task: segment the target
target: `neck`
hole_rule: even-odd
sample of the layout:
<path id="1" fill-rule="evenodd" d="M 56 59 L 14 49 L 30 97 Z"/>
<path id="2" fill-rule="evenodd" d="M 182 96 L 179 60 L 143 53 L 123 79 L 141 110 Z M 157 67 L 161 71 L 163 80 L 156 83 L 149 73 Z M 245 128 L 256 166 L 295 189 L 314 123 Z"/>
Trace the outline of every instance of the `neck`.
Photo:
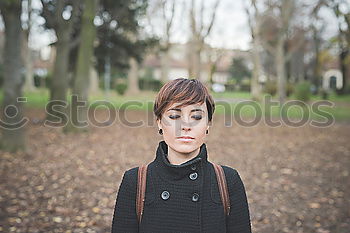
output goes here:
<path id="1" fill-rule="evenodd" d="M 168 146 L 168 159 L 171 164 L 175 165 L 179 165 L 188 161 L 192 159 L 198 155 L 200 151 L 200 147 L 194 151 L 187 153 L 181 153 L 174 150 Z"/>

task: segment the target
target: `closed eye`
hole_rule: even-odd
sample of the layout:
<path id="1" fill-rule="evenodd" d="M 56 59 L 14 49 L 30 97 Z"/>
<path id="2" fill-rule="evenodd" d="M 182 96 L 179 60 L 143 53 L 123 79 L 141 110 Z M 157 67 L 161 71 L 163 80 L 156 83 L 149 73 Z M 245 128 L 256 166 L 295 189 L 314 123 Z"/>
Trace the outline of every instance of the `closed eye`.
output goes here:
<path id="1" fill-rule="evenodd" d="M 196 120 L 201 120 L 202 118 L 202 116 L 200 115 L 193 115 L 192 118 Z M 180 115 L 170 115 L 169 118 L 172 119 L 176 119 L 180 117 Z"/>
<path id="2" fill-rule="evenodd" d="M 202 119 L 202 116 L 200 115 L 195 115 L 191 117 L 195 118 L 194 119 L 198 120 Z"/>

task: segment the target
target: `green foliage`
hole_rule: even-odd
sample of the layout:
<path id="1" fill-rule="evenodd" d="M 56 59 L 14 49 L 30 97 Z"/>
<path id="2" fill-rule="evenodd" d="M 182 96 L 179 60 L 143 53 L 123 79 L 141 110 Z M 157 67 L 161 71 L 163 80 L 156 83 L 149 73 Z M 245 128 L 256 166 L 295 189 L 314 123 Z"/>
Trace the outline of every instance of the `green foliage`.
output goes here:
<path id="1" fill-rule="evenodd" d="M 128 69 L 128 62 L 130 57 L 134 57 L 140 63 L 147 48 L 152 47 L 158 43 L 158 40 L 152 37 L 143 36 L 139 36 L 141 25 L 138 20 L 144 16 L 148 5 L 146 0 L 129 1 L 119 0 L 105 0 L 101 1 L 100 8 L 96 16 L 101 20 L 101 24 L 97 28 L 97 38 L 99 42 L 95 50 L 95 55 L 97 59 L 97 68 L 100 73 L 104 73 L 104 67 L 106 59 L 110 58 L 111 66 L 120 68 L 121 69 Z"/>
<path id="2" fill-rule="evenodd" d="M 161 81 L 154 78 L 154 72 L 153 68 L 147 67 L 146 66 L 144 74 L 140 77 L 138 82 L 139 84 L 140 89 L 143 90 L 159 91 L 162 85 L 162 83 Z"/>
<path id="3" fill-rule="evenodd" d="M 240 85 L 240 89 L 241 91 L 245 91 L 250 92 L 251 84 L 251 80 L 246 78 L 244 79 L 242 79 Z"/>
<path id="4" fill-rule="evenodd" d="M 268 80 L 265 84 L 263 89 L 264 93 L 271 94 L 269 95 L 274 96 L 277 92 L 277 86 L 275 81 Z"/>
<path id="5" fill-rule="evenodd" d="M 248 68 L 243 58 L 233 58 L 231 66 L 229 70 L 229 71 L 231 75 L 232 79 L 236 79 L 238 82 L 239 83 L 245 78 L 251 78 L 251 72 Z"/>
<path id="6" fill-rule="evenodd" d="M 52 75 L 53 74 L 49 73 L 48 74 L 44 76 L 40 76 L 36 74 L 35 73 L 33 78 L 34 80 L 34 86 L 37 87 L 41 87 L 41 84 L 44 88 L 45 87 L 49 88 L 51 84 Z"/>
<path id="7" fill-rule="evenodd" d="M 350 94 L 350 83 L 347 83 L 345 87 L 344 92 L 346 94 Z"/>
<path id="8" fill-rule="evenodd" d="M 115 87 L 116 90 L 118 94 L 123 95 L 124 95 L 125 91 L 126 91 L 128 86 L 127 83 L 123 82 L 118 82 Z"/>
<path id="9" fill-rule="evenodd" d="M 298 100 L 305 101 L 309 101 L 311 96 L 311 92 L 310 90 L 311 86 L 310 82 L 306 81 L 305 81 L 298 83 L 295 87 L 295 98 Z"/>
<path id="10" fill-rule="evenodd" d="M 288 81 L 286 88 L 286 94 L 288 97 L 292 95 L 294 91 L 294 84 L 293 84 L 289 82 Z"/>
<path id="11" fill-rule="evenodd" d="M 321 97 L 321 98 L 326 100 L 327 99 L 329 98 L 329 94 L 325 89 L 321 88 L 320 89 L 318 93 Z"/>
<path id="12" fill-rule="evenodd" d="M 272 96 L 276 95 L 277 91 L 277 82 L 275 81 L 268 80 L 265 84 L 263 88 L 263 92 L 271 95 Z M 287 82 L 286 87 L 286 94 L 288 97 L 292 95 L 294 92 L 294 84 Z"/>
<path id="13" fill-rule="evenodd" d="M 150 67 L 146 67 L 145 70 L 145 71 L 142 77 L 141 78 L 150 80 L 155 79 L 154 76 L 154 69 Z"/>
<path id="14" fill-rule="evenodd" d="M 236 90 L 237 88 L 236 89 L 237 85 L 237 80 L 233 79 L 230 79 L 225 85 L 225 90 L 229 92 L 232 92 Z"/>
<path id="15" fill-rule="evenodd" d="M 140 78 L 139 81 L 139 86 L 141 90 L 146 90 L 159 91 L 162 85 L 162 84 L 160 80 L 144 78 Z"/>

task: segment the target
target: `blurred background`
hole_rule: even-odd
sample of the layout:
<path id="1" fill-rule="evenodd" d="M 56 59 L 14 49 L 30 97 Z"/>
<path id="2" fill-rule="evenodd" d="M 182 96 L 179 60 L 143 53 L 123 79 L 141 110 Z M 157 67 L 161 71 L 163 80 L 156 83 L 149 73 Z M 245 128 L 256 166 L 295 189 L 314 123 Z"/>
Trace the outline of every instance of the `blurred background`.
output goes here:
<path id="1" fill-rule="evenodd" d="M 249 205 L 253 232 L 293 232 L 350 233 L 350 144 L 350 4 L 349 0 L 133 0 L 0 0 L 0 99 L 1 103 L 0 150 L 0 232 L 110 232 L 116 195 L 124 171 L 155 158 L 155 150 L 162 137 L 158 134 L 152 111 L 155 96 L 164 83 L 179 77 L 199 79 L 208 87 L 217 104 L 212 126 L 207 139 L 209 160 L 236 168 L 245 184 Z M 286 110 L 283 106 L 293 100 L 298 100 Z M 265 99 L 269 98 L 276 103 L 273 109 Z M 274 126 L 265 120 L 272 119 L 280 124 Z"/>

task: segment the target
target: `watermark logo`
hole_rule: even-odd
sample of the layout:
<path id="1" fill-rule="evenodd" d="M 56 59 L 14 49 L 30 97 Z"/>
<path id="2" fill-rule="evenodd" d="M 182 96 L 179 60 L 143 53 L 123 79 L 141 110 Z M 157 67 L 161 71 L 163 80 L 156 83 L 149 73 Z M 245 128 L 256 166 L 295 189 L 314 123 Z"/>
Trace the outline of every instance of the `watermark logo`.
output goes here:
<path id="1" fill-rule="evenodd" d="M 20 109 L 18 106 L 19 104 L 27 102 L 27 98 L 25 97 L 19 97 L 15 100 L 17 105 L 11 104 L 5 106 L 3 110 L 3 119 L 0 119 L 0 128 L 2 128 L 8 130 L 15 130 L 23 127 L 29 122 L 29 118 L 27 117 L 23 117 L 18 113 L 20 113 Z"/>
<path id="2" fill-rule="evenodd" d="M 271 96 L 266 95 L 261 103 L 251 100 L 244 100 L 236 103 L 220 100 L 215 102 L 216 109 L 220 109 L 223 114 L 225 127 L 231 127 L 235 125 L 246 127 L 254 127 L 263 121 L 266 126 L 273 127 L 279 127 L 283 125 L 291 127 L 302 127 L 309 123 L 312 127 L 329 127 L 335 123 L 335 118 L 331 113 L 326 111 L 327 108 L 332 108 L 336 105 L 333 102 L 324 100 L 314 102 L 310 105 L 302 101 L 296 100 L 290 100 L 281 105 L 278 101 L 272 100 Z M 48 117 L 44 122 L 44 126 L 49 127 L 62 127 L 66 126 L 68 122 L 77 128 L 83 128 L 91 126 L 103 128 L 111 126 L 119 120 L 119 123 L 131 128 L 144 127 L 154 127 L 156 123 L 154 114 L 151 114 L 153 105 L 152 101 L 145 102 L 136 100 L 131 100 L 123 102 L 117 109 L 112 102 L 105 100 L 99 100 L 90 102 L 79 100 L 78 95 L 72 95 L 70 104 L 66 101 L 49 101 L 45 106 L 45 111 Z M 25 126 L 29 121 L 28 117 L 18 117 L 19 110 L 18 105 L 7 105 L 3 110 L 4 119 L 0 121 L 0 127 L 9 130 L 14 130 Z M 146 119 L 135 121 L 128 119 L 126 114 L 129 109 L 146 109 L 149 111 L 144 111 L 146 115 Z M 107 117 L 102 120 L 98 118 L 97 113 L 100 108 L 107 110 Z M 27 102 L 27 97 L 20 97 L 16 99 L 18 103 Z M 199 123 L 199 121 L 192 121 L 191 127 Z M 176 124 L 188 124 L 181 120 Z M 300 114 L 295 114 L 297 108 Z M 83 118 L 80 114 L 86 114 Z"/>

